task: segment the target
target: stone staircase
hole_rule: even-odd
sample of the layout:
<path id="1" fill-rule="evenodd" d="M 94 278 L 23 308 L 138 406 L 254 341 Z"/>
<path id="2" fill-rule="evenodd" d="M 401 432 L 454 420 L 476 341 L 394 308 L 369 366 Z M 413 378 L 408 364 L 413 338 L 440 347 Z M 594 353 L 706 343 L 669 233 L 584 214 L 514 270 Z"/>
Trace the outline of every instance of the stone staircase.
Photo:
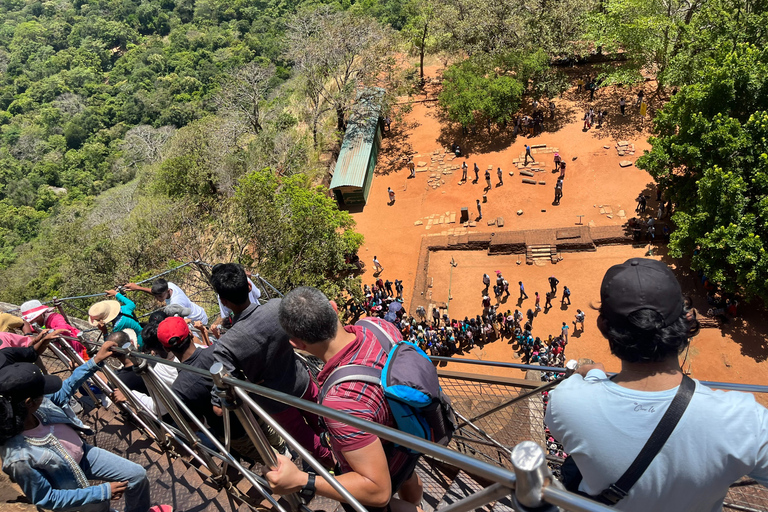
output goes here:
<path id="1" fill-rule="evenodd" d="M 230 485 L 235 488 L 230 492 L 216 485 L 210 478 L 207 470 L 196 465 L 191 457 L 163 451 L 159 446 L 132 425 L 124 420 L 116 408 L 90 407 L 90 400 L 84 397 L 85 410 L 80 417 L 96 431 L 95 435 L 87 438 L 86 442 L 121 456 L 138 464 L 146 469 L 150 483 L 152 504 L 167 504 L 172 506 L 175 512 L 250 512 L 254 510 L 268 510 L 272 507 L 257 493 L 245 479 Z M 416 469 L 424 483 L 424 512 L 434 512 L 484 487 L 464 472 L 430 459 L 422 459 Z M 6 479 L 0 485 L 0 510 L 12 512 L 32 512 L 40 509 L 28 503 L 20 488 Z M 309 505 L 310 510 L 329 512 L 344 512 L 339 502 L 317 496 Z M 109 503 L 112 508 L 123 511 L 125 503 L 123 499 Z M 251 470 L 260 475 L 261 467 L 257 464 Z M 477 510 L 493 511 L 490 505 Z M 243 495 L 243 500 L 235 495 Z"/>
<path id="2" fill-rule="evenodd" d="M 534 264 L 543 265 L 547 260 L 553 263 L 558 262 L 556 246 L 549 244 L 539 244 L 537 245 L 526 245 L 526 263 L 530 265 Z"/>

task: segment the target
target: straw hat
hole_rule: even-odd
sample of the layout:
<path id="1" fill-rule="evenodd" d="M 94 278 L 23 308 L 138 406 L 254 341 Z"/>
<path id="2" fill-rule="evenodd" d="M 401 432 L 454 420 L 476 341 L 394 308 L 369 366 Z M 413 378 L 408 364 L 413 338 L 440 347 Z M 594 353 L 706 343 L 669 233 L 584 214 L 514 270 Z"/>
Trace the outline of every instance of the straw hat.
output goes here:
<path id="1" fill-rule="evenodd" d="M 98 326 L 99 322 L 107 323 L 115 319 L 120 312 L 120 303 L 115 300 L 104 300 L 106 301 L 101 301 L 94 304 L 90 307 L 88 312 L 89 316 L 89 323 L 93 326 Z"/>
<path id="2" fill-rule="evenodd" d="M 10 332 L 14 329 L 20 329 L 23 325 L 23 320 L 17 316 L 7 313 L 0 313 L 0 332 Z"/>
<path id="3" fill-rule="evenodd" d="M 31 300 L 23 303 L 20 307 L 21 318 L 25 321 L 31 323 L 45 313 L 52 311 L 52 308 L 44 305 L 38 300 Z"/>
<path id="4" fill-rule="evenodd" d="M 126 328 L 121 331 L 125 332 L 127 336 L 128 336 L 133 346 L 133 348 L 138 348 L 137 340 L 138 340 L 136 331 L 130 328 Z"/>

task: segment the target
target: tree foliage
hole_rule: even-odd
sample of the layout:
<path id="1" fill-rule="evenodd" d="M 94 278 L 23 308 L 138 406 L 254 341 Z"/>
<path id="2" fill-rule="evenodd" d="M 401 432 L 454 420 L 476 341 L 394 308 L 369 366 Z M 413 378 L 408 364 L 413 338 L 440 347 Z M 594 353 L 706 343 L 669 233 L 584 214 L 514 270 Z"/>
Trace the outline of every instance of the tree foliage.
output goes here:
<path id="1" fill-rule="evenodd" d="M 466 53 L 472 56 L 482 54 L 496 55 L 514 50 L 523 52 L 541 50 L 553 57 L 564 57 L 582 54 L 585 48 L 579 39 L 584 29 L 582 16 L 598 6 L 597 0 L 563 0 L 556 2 L 545 0 L 447 0 L 439 4 L 436 31 L 448 35 L 442 39 L 443 48 L 453 53 Z"/>
<path id="2" fill-rule="evenodd" d="M 388 31 L 372 18 L 349 11 L 335 11 L 327 5 L 303 10 L 289 21 L 287 36 L 287 55 L 294 63 L 295 69 L 301 76 L 308 101 L 308 113 L 314 139 L 317 140 L 317 127 L 323 114 L 330 111 L 336 114 L 336 129 L 342 133 L 345 128 L 345 118 L 353 105 L 360 87 L 380 85 L 385 65 L 389 60 L 388 55 L 390 40 Z"/>
<path id="3" fill-rule="evenodd" d="M 655 136 L 651 138 L 653 149 L 638 160 L 638 166 L 648 170 L 676 204 L 673 220 L 677 227 L 671 236 L 670 251 L 676 257 L 692 254 L 696 246 L 702 247 L 692 258 L 692 265 L 728 291 L 743 293 L 748 299 L 768 297 L 768 257 L 766 250 L 768 231 L 768 51 L 748 45 L 739 45 L 733 50 L 725 47 L 699 71 L 693 84 L 684 88 L 658 114 L 654 122 Z"/>
<path id="4" fill-rule="evenodd" d="M 362 236 L 353 231 L 354 221 L 349 213 L 339 210 L 335 202 L 322 187 L 311 186 L 306 176 L 298 174 L 282 178 L 269 169 L 252 172 L 241 180 L 236 193 L 236 203 L 245 219 L 240 226 L 253 247 L 254 266 L 277 286 L 287 290 L 301 285 L 314 286 L 323 290 L 330 296 L 337 296 L 342 288 L 339 277 L 349 270 L 345 262 L 345 255 L 355 253 L 362 243 Z"/>
<path id="5" fill-rule="evenodd" d="M 471 58 L 449 67 L 444 73 L 443 88 L 438 98 L 440 106 L 450 119 L 466 126 L 485 119 L 498 123 L 508 122 L 518 110 L 524 94 L 530 93 L 536 97 L 552 97 L 563 89 L 565 82 L 556 71 L 551 69 L 548 56 L 542 51 L 534 52 L 524 52 L 511 51 L 492 57 L 483 55 Z"/>

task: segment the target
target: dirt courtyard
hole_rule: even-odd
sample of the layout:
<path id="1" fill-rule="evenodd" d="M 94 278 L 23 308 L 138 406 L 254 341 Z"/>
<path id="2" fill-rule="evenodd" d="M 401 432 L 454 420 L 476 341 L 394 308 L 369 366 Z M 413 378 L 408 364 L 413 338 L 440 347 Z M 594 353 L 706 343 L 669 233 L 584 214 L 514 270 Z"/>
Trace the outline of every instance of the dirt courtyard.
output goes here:
<path id="1" fill-rule="evenodd" d="M 634 215 L 635 199 L 642 192 L 649 198 L 649 214 L 656 213 L 656 189 L 652 177 L 633 165 L 621 168 L 620 160 L 634 161 L 648 148 L 649 119 L 642 121 L 636 108 L 628 105 L 626 118 L 618 114 L 618 98 L 624 96 L 632 106 L 636 90 L 600 89 L 592 105 L 608 112 L 604 127 L 583 130 L 582 116 L 588 105 L 586 94 L 576 95 L 575 87 L 554 100 L 558 109 L 554 120 L 547 123 L 541 136 L 511 138 L 512 129 L 478 127 L 478 133 L 463 136 L 460 127 L 441 119 L 435 100 L 440 84 L 428 84 L 426 96 L 386 132 L 367 206 L 351 213 L 366 241 L 359 254 L 366 264 L 363 282 L 374 282 L 372 258 L 376 255 L 383 266 L 382 279 L 402 279 L 405 287 L 405 306 L 408 311 L 422 236 L 444 232 L 463 233 L 571 227 L 579 223 L 596 226 L 621 225 Z M 543 308 L 548 276 L 555 274 L 562 283 L 549 313 L 538 313 L 533 325 L 533 336 L 557 335 L 564 320 L 570 327 L 570 342 L 566 352 L 568 359 L 585 357 L 605 363 L 609 371 L 620 369 L 596 327 L 596 312 L 589 306 L 599 300 L 599 285 L 606 269 L 631 257 L 644 256 L 647 249 L 624 245 L 599 248 L 596 252 L 564 253 L 561 263 L 541 265 L 516 264 L 517 256 L 488 256 L 485 251 L 438 251 L 431 254 L 429 276 L 434 278 L 433 301 L 447 301 L 449 278 L 451 282 L 450 316 L 455 317 L 473 316 L 481 312 L 482 274 L 501 270 L 513 289 L 502 311 L 517 307 L 517 282 L 523 280 L 530 299 L 523 302 L 522 313 L 533 307 L 534 291 L 539 291 Z M 768 352 L 766 312 L 757 305 L 741 305 L 741 316 L 720 329 L 706 328 L 693 340 L 684 367 L 698 379 L 757 384 L 768 382 Z M 524 185 L 513 161 L 522 154 L 527 143 L 556 148 L 568 165 L 561 205 L 552 205 L 555 185 L 551 154 L 537 155 L 546 170 L 535 177 L 547 185 Z M 412 180 L 405 165 L 408 154 L 432 167 L 433 153 L 444 154 L 453 142 L 460 144 L 465 157 L 446 162 L 450 167 L 466 160 L 470 170 L 468 183 L 460 183 L 461 171 L 420 170 Z M 463 356 L 475 359 L 520 362 L 508 344 L 497 341 Z M 487 203 L 481 203 L 483 218 L 473 227 L 462 227 L 458 218 L 461 207 L 468 207 L 471 220 L 477 217 L 476 199 L 482 199 L 485 186 L 483 172 L 492 165 L 492 188 L 487 191 Z M 703 292 L 695 287 L 695 278 L 684 268 L 673 268 L 698 309 L 706 312 Z M 585 332 L 574 332 L 573 320 L 577 307 L 586 312 Z M 563 284 L 572 289 L 572 305 L 564 311 L 559 304 Z M 616 145 L 621 140 L 634 145 L 634 154 L 618 155 Z M 481 170 L 479 184 L 471 184 L 475 161 Z M 487 220 L 504 217 L 504 228 L 488 225 Z M 440 74 L 437 65 L 425 69 L 430 79 Z M 503 185 L 497 185 L 496 167 L 503 169 Z M 388 187 L 395 191 L 395 203 L 389 204 Z M 465 365 L 451 365 L 453 370 L 470 371 Z M 451 257 L 459 264 L 450 276 Z M 452 212 L 457 214 L 456 223 L 448 223 Z M 531 114 L 531 106 L 524 105 L 521 112 Z M 646 84 L 647 97 L 656 84 Z M 665 262 L 675 267 L 674 260 L 662 256 Z M 507 376 L 520 377 L 518 372 L 505 372 Z M 656 253 L 665 254 L 663 246 Z"/>

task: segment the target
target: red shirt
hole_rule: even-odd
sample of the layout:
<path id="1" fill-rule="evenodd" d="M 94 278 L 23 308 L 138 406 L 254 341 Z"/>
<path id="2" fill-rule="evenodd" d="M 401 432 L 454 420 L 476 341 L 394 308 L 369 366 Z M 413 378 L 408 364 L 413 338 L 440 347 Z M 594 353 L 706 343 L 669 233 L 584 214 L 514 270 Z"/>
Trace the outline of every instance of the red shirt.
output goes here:
<path id="1" fill-rule="evenodd" d="M 339 384 L 328 390 L 322 404 L 333 409 L 350 414 L 359 418 L 391 427 L 395 426 L 392 414 L 381 387 L 363 382 L 350 381 Z M 356 339 L 328 361 L 318 376 L 320 388 L 331 373 L 338 367 L 350 364 L 362 365 L 382 369 L 386 363 L 388 355 L 370 331 L 363 331 L 362 327 L 346 326 L 344 331 L 356 334 Z M 342 453 L 364 448 L 377 440 L 377 436 L 326 418 L 326 426 L 330 435 L 332 449 L 344 472 L 351 470 Z M 388 460 L 389 469 L 392 475 L 409 457 L 402 450 L 396 450 Z M 401 341 L 402 337 L 393 324 L 382 319 L 370 318 L 387 331 L 395 341 Z M 382 441 L 386 447 L 388 442 Z"/>

